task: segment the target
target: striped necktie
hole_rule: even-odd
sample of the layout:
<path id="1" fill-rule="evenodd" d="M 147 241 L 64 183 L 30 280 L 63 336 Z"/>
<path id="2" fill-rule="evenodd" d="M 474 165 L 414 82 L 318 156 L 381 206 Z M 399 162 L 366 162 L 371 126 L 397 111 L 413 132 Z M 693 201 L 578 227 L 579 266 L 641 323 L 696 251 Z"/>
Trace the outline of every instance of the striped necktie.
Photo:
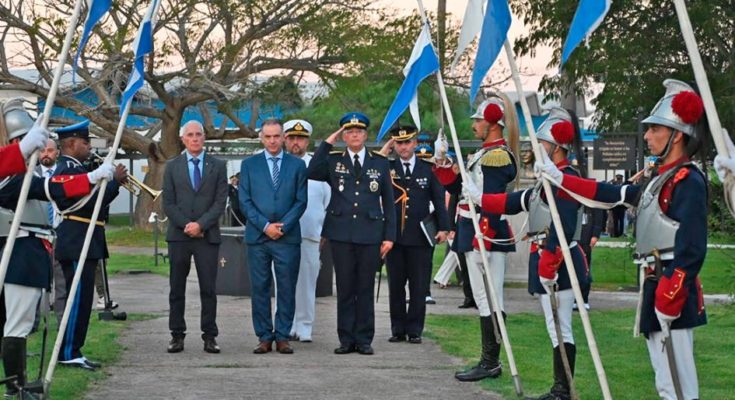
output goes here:
<path id="1" fill-rule="evenodd" d="M 279 181 L 279 170 L 278 163 L 279 157 L 269 157 L 272 162 L 272 179 L 273 189 L 277 189 Z"/>
<path id="2" fill-rule="evenodd" d="M 47 209 L 48 217 L 48 221 L 50 226 L 53 226 L 54 222 L 54 218 L 55 214 L 54 207 L 52 202 L 48 202 Z M 46 172 L 49 179 L 53 176 L 54 171 L 50 168 L 46 170 Z"/>

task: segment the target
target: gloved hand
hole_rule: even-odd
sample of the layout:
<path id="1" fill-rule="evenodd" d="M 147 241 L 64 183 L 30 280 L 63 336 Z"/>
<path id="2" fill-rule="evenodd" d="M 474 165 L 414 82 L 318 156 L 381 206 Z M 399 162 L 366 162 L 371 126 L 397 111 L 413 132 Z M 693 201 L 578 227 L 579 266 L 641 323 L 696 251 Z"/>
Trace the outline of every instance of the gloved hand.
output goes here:
<path id="1" fill-rule="evenodd" d="M 469 179 L 462 182 L 463 184 L 463 192 L 466 198 L 471 199 L 474 204 L 482 206 L 482 197 L 483 193 L 471 179 Z"/>
<path id="2" fill-rule="evenodd" d="M 50 133 L 42 124 L 43 114 L 40 113 L 34 124 L 29 131 L 20 142 L 19 146 L 24 159 L 28 159 L 34 152 L 43 150 L 46 146 Z"/>
<path id="3" fill-rule="evenodd" d="M 678 316 L 670 316 L 662 313 L 655 308 L 655 312 L 658 320 L 661 327 L 662 332 L 665 338 L 669 337 L 670 333 L 670 326 L 672 322 L 678 318 Z"/>
<path id="4" fill-rule="evenodd" d="M 436 142 L 435 140 L 434 146 L 435 152 L 434 150 L 435 159 L 439 160 L 443 160 L 445 158 L 448 151 L 449 147 L 446 137 L 441 131 L 437 137 Z"/>
<path id="5" fill-rule="evenodd" d="M 541 150 L 542 156 L 540 160 L 536 160 L 534 164 L 534 172 L 536 177 L 540 179 L 543 173 L 547 177 L 553 182 L 560 186 L 563 178 L 563 174 L 551 160 L 543 149 Z"/>
<path id="6" fill-rule="evenodd" d="M 725 177 L 728 172 L 735 177 L 735 145 L 727 133 L 727 131 L 723 130 L 725 143 L 729 154 L 729 157 L 724 156 L 719 154 L 715 157 L 714 162 L 714 167 L 719 178 L 721 182 L 724 182 Z"/>
<path id="7" fill-rule="evenodd" d="M 115 168 L 111 163 L 102 163 L 98 168 L 91 172 L 87 174 L 90 184 L 96 184 L 102 180 L 110 181 L 113 179 Z"/>

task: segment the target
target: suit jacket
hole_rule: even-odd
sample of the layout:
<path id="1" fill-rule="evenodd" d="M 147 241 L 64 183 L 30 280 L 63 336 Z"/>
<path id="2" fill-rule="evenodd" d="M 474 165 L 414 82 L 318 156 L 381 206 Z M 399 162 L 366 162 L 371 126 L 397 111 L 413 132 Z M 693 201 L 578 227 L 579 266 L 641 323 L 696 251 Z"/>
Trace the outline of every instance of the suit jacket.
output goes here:
<path id="1" fill-rule="evenodd" d="M 280 166 L 278 187 L 274 189 L 270 173 L 270 167 L 263 153 L 245 159 L 241 164 L 239 191 L 240 208 L 244 211 L 247 221 L 245 232 L 245 239 L 247 244 L 260 244 L 271 240 L 264 232 L 265 224 L 279 222 L 283 223 L 283 235 L 277 242 L 284 243 L 297 244 L 301 243 L 301 230 L 299 220 L 306 209 L 307 203 L 307 182 L 306 165 L 302 160 L 284 152 Z"/>
<path id="2" fill-rule="evenodd" d="M 197 222 L 203 231 L 205 239 L 212 244 L 218 244 L 221 240 L 219 225 L 219 218 L 224 211 L 228 193 L 228 189 L 226 165 L 224 161 L 207 154 L 204 160 L 203 174 L 200 189 L 195 191 L 191 183 L 186 154 L 183 153 L 167 163 L 164 173 L 163 192 L 163 209 L 169 219 L 168 229 L 166 238 L 168 242 L 193 240 L 184 231 L 185 226 L 191 222 Z"/>
<path id="3" fill-rule="evenodd" d="M 327 239 L 350 243 L 374 245 L 387 241 L 396 241 L 396 221 L 392 183 L 388 161 L 384 156 L 367 151 L 359 176 L 355 173 L 352 161 L 347 150 L 330 152 L 333 146 L 324 140 L 315 153 L 309 165 L 309 179 L 328 182 L 331 187 L 331 197 L 321 235 Z"/>
<path id="4" fill-rule="evenodd" d="M 411 246 L 422 246 L 429 247 L 430 245 L 421 228 L 420 224 L 430 213 L 430 203 L 434 206 L 438 231 L 449 231 L 449 223 L 445 202 L 445 190 L 432 171 L 432 164 L 417 157 L 410 178 L 405 177 L 405 168 L 399 158 L 391 161 L 391 173 L 394 183 L 398 187 L 394 188 L 397 227 L 396 244 Z M 405 215 L 404 216 L 400 199 L 404 189 L 407 196 Z M 403 218 L 403 231 L 401 228 Z"/>

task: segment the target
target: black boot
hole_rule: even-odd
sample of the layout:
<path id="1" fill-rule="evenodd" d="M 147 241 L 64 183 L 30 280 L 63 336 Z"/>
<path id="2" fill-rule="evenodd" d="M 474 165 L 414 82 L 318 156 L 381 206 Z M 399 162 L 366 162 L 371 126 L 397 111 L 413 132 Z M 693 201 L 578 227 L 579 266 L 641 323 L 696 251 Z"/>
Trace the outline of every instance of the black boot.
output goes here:
<path id="1" fill-rule="evenodd" d="M 2 340 L 3 354 L 4 352 L 3 362 L 6 377 L 16 376 L 16 379 L 6 383 L 6 396 L 17 395 L 19 387 L 23 387 L 25 383 L 26 357 L 26 339 L 15 337 L 4 337 Z"/>
<path id="2" fill-rule="evenodd" d="M 570 400 L 571 398 L 570 389 L 563 363 L 561 352 L 558 346 L 553 349 L 554 384 L 548 393 L 538 398 L 538 400 Z M 574 344 L 564 343 L 567 357 L 572 375 L 574 377 L 576 354 L 576 347 Z"/>
<path id="3" fill-rule="evenodd" d="M 482 341 L 482 353 L 480 362 L 470 370 L 456 373 L 455 378 L 460 381 L 467 382 L 476 381 L 487 378 L 496 378 L 501 375 L 502 367 L 499 359 L 499 355 L 501 346 L 499 342 L 501 337 L 495 335 L 495 331 L 493 325 L 493 321 L 491 316 L 480 317 Z"/>

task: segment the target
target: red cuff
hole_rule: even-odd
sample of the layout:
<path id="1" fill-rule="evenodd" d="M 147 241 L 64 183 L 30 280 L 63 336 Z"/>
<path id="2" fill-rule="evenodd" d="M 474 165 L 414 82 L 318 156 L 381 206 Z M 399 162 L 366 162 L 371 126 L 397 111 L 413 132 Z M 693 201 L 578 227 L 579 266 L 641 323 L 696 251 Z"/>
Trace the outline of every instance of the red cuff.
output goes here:
<path id="1" fill-rule="evenodd" d="M 91 185 L 87 176 L 87 174 L 80 174 L 76 175 L 62 175 L 51 177 L 51 183 L 62 184 L 64 195 L 67 198 L 80 197 L 89 194 L 91 189 Z"/>
<path id="2" fill-rule="evenodd" d="M 597 191 L 597 181 L 590 179 L 586 179 L 578 177 L 568 174 L 564 174 L 562 181 L 562 186 L 586 198 L 590 199 L 594 199 Z"/>
<path id="3" fill-rule="evenodd" d="M 481 204 L 483 211 L 493 214 L 500 215 L 504 213 L 506 208 L 507 193 L 501 193 L 499 194 L 483 194 Z"/>
<path id="4" fill-rule="evenodd" d="M 438 180 L 444 187 L 451 184 L 457 179 L 457 175 L 451 167 L 438 167 L 434 166 L 432 169 Z"/>
<path id="5" fill-rule="evenodd" d="M 655 300 L 655 308 L 660 312 L 668 316 L 677 317 L 680 315 L 688 296 L 688 289 L 685 285 L 684 281 L 686 276 L 686 272 L 680 268 L 676 268 L 670 278 L 663 276 L 660 279 L 656 289 Z"/>
<path id="6" fill-rule="evenodd" d="M 482 217 L 479 222 L 480 231 L 481 231 L 484 237 L 491 239 L 495 238 L 496 233 L 490 226 L 488 217 Z M 483 240 L 486 250 L 491 250 L 492 244 L 489 240 Z M 473 248 L 479 249 L 479 244 L 477 238 L 473 238 Z"/>
<path id="7" fill-rule="evenodd" d="M 0 178 L 19 174 L 25 172 L 26 168 L 25 161 L 19 147 L 19 144 L 12 144 L 0 148 Z"/>
<path id="8" fill-rule="evenodd" d="M 548 279 L 554 279 L 560 266 L 563 261 L 563 255 L 561 250 L 558 245 L 554 253 L 546 249 L 542 250 L 539 261 L 538 266 L 538 270 L 539 276 Z"/>

